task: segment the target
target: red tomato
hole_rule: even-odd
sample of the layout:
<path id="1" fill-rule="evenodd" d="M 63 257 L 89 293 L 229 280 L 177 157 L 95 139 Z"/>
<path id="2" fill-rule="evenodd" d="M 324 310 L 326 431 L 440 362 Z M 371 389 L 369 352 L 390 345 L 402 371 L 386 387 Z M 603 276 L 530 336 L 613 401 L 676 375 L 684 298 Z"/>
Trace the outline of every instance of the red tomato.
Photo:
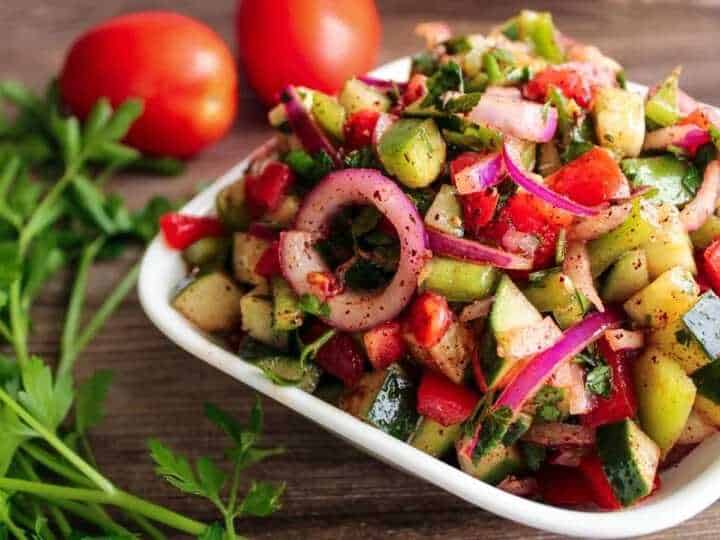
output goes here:
<path id="1" fill-rule="evenodd" d="M 144 111 L 126 137 L 129 144 L 145 152 L 181 157 L 190 157 L 223 136 L 232 124 L 237 109 L 237 77 L 232 54 L 221 38 L 204 24 L 175 12 L 138 12 L 114 18 L 93 28 L 75 42 L 66 59 L 59 81 L 63 100 L 74 113 L 85 118 L 98 98 L 107 97 L 114 106 L 132 97 L 144 99 Z"/>
<path id="2" fill-rule="evenodd" d="M 281 271 L 279 259 L 279 241 L 275 240 L 271 244 L 263 253 L 257 263 L 254 270 L 258 274 L 264 277 L 269 278 L 276 275 L 280 275 Z"/>
<path id="3" fill-rule="evenodd" d="M 546 183 L 555 191 L 565 195 L 576 202 L 590 206 L 602 204 L 614 198 L 622 198 L 630 196 L 630 189 L 629 184 L 618 164 L 608 152 L 599 147 L 595 147 L 564 166 L 547 178 Z"/>
<path id="4" fill-rule="evenodd" d="M 590 84 L 576 70 L 550 67 L 536 74 L 532 80 L 525 85 L 524 90 L 524 94 L 528 99 L 542 102 L 546 101 L 549 89 L 553 86 L 558 88 L 567 98 L 571 98 L 575 100 L 577 104 L 584 108 L 588 108 L 592 100 L 592 89 Z"/>
<path id="5" fill-rule="evenodd" d="M 461 196 L 461 201 L 462 205 L 465 229 L 473 236 L 479 236 L 482 230 L 486 227 L 493 217 L 499 201 L 499 195 L 496 189 L 492 188 L 484 192 L 479 192 Z"/>
<path id="6" fill-rule="evenodd" d="M 464 386 L 456 384 L 440 374 L 430 371 L 425 371 L 417 393 L 417 410 L 420 415 L 428 417 L 444 426 L 448 426 L 465 421 L 472 413 L 479 400 L 479 396 L 471 390 Z"/>
<path id="7" fill-rule="evenodd" d="M 320 349 L 316 355 L 315 361 L 323 370 L 339 379 L 348 387 L 354 386 L 362 376 L 364 372 L 364 359 L 359 345 L 349 334 L 339 333 L 334 336 L 324 345 Z"/>
<path id="8" fill-rule="evenodd" d="M 621 505 L 614 493 L 613 489 L 604 471 L 602 463 L 596 455 L 588 455 L 582 459 L 579 467 L 586 479 L 591 489 L 594 502 L 600 508 L 608 510 L 616 510 L 621 508 Z"/>
<path id="9" fill-rule="evenodd" d="M 410 79 L 402 97 L 401 101 L 404 106 L 407 106 L 415 102 L 424 96 L 427 91 L 427 76 L 420 74 L 414 74 Z"/>
<path id="10" fill-rule="evenodd" d="M 705 249 L 703 257 L 704 259 L 704 263 L 703 267 L 706 275 L 714 291 L 718 294 L 720 294 L 720 238 L 718 238 Z"/>
<path id="11" fill-rule="evenodd" d="M 372 135 L 380 115 L 379 111 L 369 110 L 361 110 L 351 115 L 347 120 L 344 126 L 345 146 L 351 149 L 357 149 L 369 146 L 372 142 Z"/>
<path id="12" fill-rule="evenodd" d="M 223 226 L 219 220 L 213 217 L 206 217 L 186 215 L 178 213 L 167 213 L 160 217 L 160 226 L 167 244 L 172 248 L 180 250 L 184 249 L 202 238 L 213 236 L 222 236 L 224 232 Z"/>
<path id="13" fill-rule="evenodd" d="M 363 341 L 368 358 L 375 369 L 380 370 L 384 369 L 391 364 L 401 359 L 406 354 L 406 346 L 405 342 L 402 338 L 402 331 L 400 323 L 396 321 L 388 321 L 366 332 L 363 336 Z"/>
<path id="14" fill-rule="evenodd" d="M 281 162 L 275 161 L 271 161 L 265 167 L 259 176 L 248 175 L 245 181 L 245 194 L 248 205 L 253 211 L 258 216 L 270 211 L 277 209 L 288 190 L 292 185 L 295 179 L 294 173 L 288 166 Z"/>
<path id="15" fill-rule="evenodd" d="M 581 417 L 584 425 L 595 427 L 619 421 L 626 418 L 635 416 L 637 408 L 633 383 L 631 379 L 627 353 L 613 351 L 604 338 L 599 341 L 599 350 L 612 370 L 612 386 L 610 394 L 607 398 L 598 396 L 592 409 L 586 414 Z"/>
<path id="16" fill-rule="evenodd" d="M 542 500 L 547 503 L 557 506 L 580 506 L 594 503 L 593 493 L 585 477 L 578 469 L 560 466 L 544 466 L 538 474 L 537 478 Z"/>
<path id="17" fill-rule="evenodd" d="M 428 348 L 434 346 L 442 339 L 451 323 L 453 315 L 444 296 L 431 292 L 425 292 L 416 298 L 410 307 L 406 321 L 407 327 L 420 345 Z"/>
<path id="18" fill-rule="evenodd" d="M 373 0 L 337 1 L 333 0 L 240 0 L 236 17 L 236 31 L 242 63 L 251 85 L 266 104 L 275 103 L 281 90 L 288 84 L 302 85 L 329 93 L 336 93 L 347 79 L 366 72 L 374 66 L 379 48 L 380 34 L 379 17 Z"/>

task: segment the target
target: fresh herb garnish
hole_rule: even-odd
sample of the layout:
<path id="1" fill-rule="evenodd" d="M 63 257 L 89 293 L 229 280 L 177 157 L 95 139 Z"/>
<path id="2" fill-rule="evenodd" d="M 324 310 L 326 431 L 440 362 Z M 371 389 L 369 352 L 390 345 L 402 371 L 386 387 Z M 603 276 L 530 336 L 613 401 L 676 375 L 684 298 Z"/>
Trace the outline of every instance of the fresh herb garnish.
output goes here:
<path id="1" fill-rule="evenodd" d="M 474 92 L 472 93 L 468 93 L 458 97 L 450 99 L 445 103 L 444 110 L 450 113 L 466 113 L 471 111 L 479 102 L 483 94 L 479 92 Z"/>
<path id="2" fill-rule="evenodd" d="M 320 317 L 328 317 L 330 314 L 330 308 L 328 304 L 321 301 L 315 294 L 306 293 L 301 295 L 298 301 L 298 308 L 308 314 Z"/>
<path id="3" fill-rule="evenodd" d="M 298 177 L 302 186 L 307 189 L 311 188 L 321 179 L 334 170 L 335 166 L 331 157 L 323 150 L 311 155 L 303 150 L 292 150 L 283 156 L 283 160 L 293 171 Z"/>
<path id="4" fill-rule="evenodd" d="M 366 147 L 350 151 L 344 158 L 344 163 L 347 168 L 365 168 L 382 169 L 375 152 L 370 146 L 364 146 Z"/>
<path id="5" fill-rule="evenodd" d="M 346 286 L 352 290 L 374 290 L 386 285 L 390 277 L 382 268 L 370 260 L 362 258 L 359 258 L 345 271 L 343 280 Z"/>
<path id="6" fill-rule="evenodd" d="M 477 445 L 473 451 L 473 460 L 479 459 L 488 453 L 496 446 L 501 443 L 511 423 L 513 415 L 512 410 L 508 407 L 504 406 L 488 412 L 483 421 L 479 436 Z"/>
<path id="7" fill-rule="evenodd" d="M 684 189 L 693 197 L 694 197 L 698 190 L 702 182 L 702 178 L 698 169 L 694 164 L 690 163 L 689 162 L 687 171 L 681 180 L 681 183 Z"/>
<path id="8" fill-rule="evenodd" d="M 520 450 L 527 466 L 530 471 L 537 472 L 547 458 L 547 451 L 545 447 L 538 444 L 526 442 L 528 443 L 520 443 Z"/>
<path id="9" fill-rule="evenodd" d="M 406 189 L 405 193 L 417 208 L 420 215 L 424 216 L 432 204 L 436 194 L 435 191 L 430 188 L 421 188 L 417 189 Z"/>
<path id="10" fill-rule="evenodd" d="M 430 76 L 438 69 L 439 63 L 437 58 L 430 52 L 425 51 L 413 56 L 412 60 L 411 73 L 416 74 L 420 74 Z"/>
<path id="11" fill-rule="evenodd" d="M 468 52 L 472 50 L 473 48 L 472 44 L 468 36 L 459 36 L 451 38 L 443 43 L 448 54 L 454 55 L 457 54 L 463 54 Z"/>
<path id="12" fill-rule="evenodd" d="M 558 406 L 558 404 L 564 399 L 564 391 L 556 387 L 546 385 L 538 391 L 533 400 L 536 407 L 536 417 L 545 422 L 557 422 L 563 416 Z"/>
<path id="13" fill-rule="evenodd" d="M 589 392 L 604 397 L 609 397 L 612 387 L 612 369 L 607 365 L 599 365 L 588 372 L 586 376 L 586 387 Z"/>
<path id="14" fill-rule="evenodd" d="M 452 91 L 457 91 L 462 93 L 464 90 L 464 82 L 462 70 L 456 62 L 450 61 L 439 68 L 427 81 L 427 87 L 428 93 L 423 100 L 420 105 L 424 108 L 435 106 L 441 110 L 441 97 L 445 92 Z"/>

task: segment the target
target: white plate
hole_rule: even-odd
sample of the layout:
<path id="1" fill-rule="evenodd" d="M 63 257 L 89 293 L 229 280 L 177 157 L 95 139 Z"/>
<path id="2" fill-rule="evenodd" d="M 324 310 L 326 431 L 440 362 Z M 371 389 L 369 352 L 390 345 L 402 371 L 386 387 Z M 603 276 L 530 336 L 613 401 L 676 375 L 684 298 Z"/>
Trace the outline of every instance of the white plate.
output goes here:
<path id="1" fill-rule="evenodd" d="M 434 484 L 483 509 L 525 525 L 557 533 L 588 538 L 622 538 L 652 533 L 678 524 L 698 514 L 720 497 L 720 437 L 715 436 L 703 443 L 677 466 L 662 475 L 662 487 L 657 494 L 636 507 L 616 512 L 583 512 L 556 508 L 509 494 L 473 478 L 459 470 L 412 447 L 299 389 L 276 386 L 264 377 L 259 369 L 218 345 L 192 325 L 172 308 L 169 301 L 174 288 L 186 273 L 179 252 L 168 249 L 161 238 L 155 238 L 143 258 L 139 284 L 140 300 L 147 314 L 156 326 L 175 343 L 193 355 L 300 414 L 382 461 Z M 247 158 L 231 169 L 211 186 L 197 196 L 182 209 L 184 213 L 203 215 L 213 213 L 215 196 L 223 188 L 240 178 L 248 162 Z M 406 80 L 410 60 L 401 59 L 385 65 L 374 72 L 375 76 L 399 80 Z M 644 92 L 644 87 L 633 85 L 633 90 Z"/>

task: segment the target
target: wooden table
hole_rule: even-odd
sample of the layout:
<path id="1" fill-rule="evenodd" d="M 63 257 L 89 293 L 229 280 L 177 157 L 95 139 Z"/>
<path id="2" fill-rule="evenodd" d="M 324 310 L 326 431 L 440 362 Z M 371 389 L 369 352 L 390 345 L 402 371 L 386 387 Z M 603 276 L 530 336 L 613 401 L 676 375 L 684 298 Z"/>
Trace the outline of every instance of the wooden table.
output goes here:
<path id="1" fill-rule="evenodd" d="M 247 521 L 241 529 L 251 537 L 272 539 L 368 539 L 553 538 L 478 510 L 435 487 L 400 473 L 357 451 L 282 406 L 265 399 L 267 443 L 287 446 L 288 453 L 254 472 L 257 478 L 288 483 L 283 510 L 271 519 Z M 249 389 L 176 348 L 149 323 L 134 297 L 124 305 L 85 354 L 79 369 L 80 379 L 93 369 L 110 368 L 117 374 L 109 403 L 109 418 L 92 436 L 101 467 L 122 487 L 200 519 L 214 519 L 210 507 L 181 495 L 154 477 L 144 441 L 152 435 L 191 455 L 221 456 L 223 440 L 202 416 L 202 403 L 210 400 L 244 417 L 255 398 Z M 632 80 L 653 84 L 682 61 L 685 67 L 683 85 L 690 94 L 710 102 L 720 101 L 717 91 L 719 2 L 633 2 L 618 0 L 610 2 L 553 1 L 532 3 L 539 9 L 552 9 L 561 29 L 572 36 L 593 42 L 624 63 Z M 152 7 L 178 10 L 206 21 L 232 43 L 233 0 L 65 0 L 61 1 L 0 0 L 0 78 L 14 77 L 38 86 L 55 74 L 72 39 L 85 28 L 112 15 Z M 243 88 L 240 118 L 231 135 L 190 164 L 183 178 L 167 180 L 133 177 L 119 179 L 111 186 L 137 207 L 153 193 L 185 197 L 239 160 L 270 134 L 258 103 L 249 91 Z M 379 2 L 385 28 L 381 62 L 415 51 L 420 43 L 412 37 L 412 28 L 420 20 L 448 20 L 459 31 L 482 31 L 526 4 L 515 0 L 492 2 L 476 0 L 385 0 Z M 57 349 L 67 284 L 61 280 L 51 286 L 37 306 L 33 350 L 50 357 Z M 716 505 L 685 525 L 652 538 L 718 538 L 720 534 L 720 506 Z M 110 283 L 123 272 L 124 261 L 96 270 L 89 302 L 96 306 L 106 294 Z"/>

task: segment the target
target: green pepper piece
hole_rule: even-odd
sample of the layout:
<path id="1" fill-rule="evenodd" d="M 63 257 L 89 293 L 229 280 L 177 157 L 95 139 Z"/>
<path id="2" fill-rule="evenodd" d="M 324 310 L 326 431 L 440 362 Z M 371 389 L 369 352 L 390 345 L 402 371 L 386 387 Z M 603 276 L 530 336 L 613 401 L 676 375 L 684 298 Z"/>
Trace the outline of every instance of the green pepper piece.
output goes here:
<path id="1" fill-rule="evenodd" d="M 652 126 L 663 127 L 673 125 L 680 118 L 679 103 L 679 77 L 682 70 L 678 67 L 663 81 L 657 91 L 645 104 L 645 111 L 646 117 Z"/>
<path id="2" fill-rule="evenodd" d="M 685 204 L 691 200 L 694 194 L 689 191 L 684 184 L 683 180 L 687 174 L 689 169 L 687 162 L 683 161 L 672 155 L 664 155 L 655 157 L 626 159 L 621 162 L 621 168 L 634 187 L 645 186 L 656 188 L 656 193 L 651 199 L 677 206 Z"/>
<path id="3" fill-rule="evenodd" d="M 553 63 L 560 63 L 564 61 L 564 54 L 556 39 L 556 30 L 553 23 L 552 16 L 549 12 L 539 12 L 528 10 L 523 10 L 518 18 L 519 33 L 522 38 L 532 44 L 537 54 L 542 57 Z"/>

